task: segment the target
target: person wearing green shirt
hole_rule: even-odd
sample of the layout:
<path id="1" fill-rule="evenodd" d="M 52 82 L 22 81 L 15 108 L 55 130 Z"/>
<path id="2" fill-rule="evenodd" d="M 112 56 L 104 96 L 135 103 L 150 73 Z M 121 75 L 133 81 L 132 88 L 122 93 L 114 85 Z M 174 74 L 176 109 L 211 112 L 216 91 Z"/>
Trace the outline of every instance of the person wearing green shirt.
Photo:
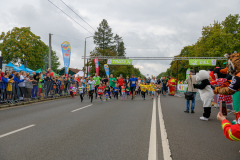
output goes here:
<path id="1" fill-rule="evenodd" d="M 95 96 L 96 94 L 95 99 L 97 99 L 97 94 L 98 96 L 97 91 L 98 86 L 99 88 L 99 82 L 100 84 L 101 77 L 96 74 L 98 73 L 95 73 L 95 77 L 94 75 L 93 80 L 94 80 L 96 84 L 95 89 Z"/>
<path id="2" fill-rule="evenodd" d="M 117 83 L 116 77 L 115 79 L 113 76 L 113 74 L 111 74 L 109 80 L 110 84 L 110 88 L 114 89 L 113 88 L 115 87 L 115 83 Z"/>

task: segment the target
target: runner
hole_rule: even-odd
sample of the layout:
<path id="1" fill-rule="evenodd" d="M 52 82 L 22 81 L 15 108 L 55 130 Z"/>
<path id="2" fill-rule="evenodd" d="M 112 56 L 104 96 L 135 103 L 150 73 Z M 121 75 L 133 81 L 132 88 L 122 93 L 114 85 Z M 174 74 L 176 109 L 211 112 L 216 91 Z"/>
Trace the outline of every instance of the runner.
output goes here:
<path id="1" fill-rule="evenodd" d="M 103 101 L 102 97 L 103 97 L 104 88 L 100 82 L 98 89 L 97 87 L 97 89 L 98 95 L 101 100 L 102 103 Z"/>
<path id="2" fill-rule="evenodd" d="M 132 74 L 132 78 L 130 78 L 129 82 L 132 96 L 132 100 L 135 99 L 135 92 L 136 86 L 138 79 L 133 75 L 135 74 Z"/>
<path id="3" fill-rule="evenodd" d="M 116 86 L 113 88 L 114 92 L 114 99 L 116 97 L 118 100 L 119 88 L 117 83 Z"/>
<path id="4" fill-rule="evenodd" d="M 113 76 L 113 74 L 111 74 L 109 79 L 111 91 L 114 96 L 114 93 L 113 88 L 115 87 L 115 83 L 117 83 L 116 77 L 115 79 Z"/>
<path id="5" fill-rule="evenodd" d="M 80 81 L 78 89 L 81 101 L 82 103 L 83 99 L 83 95 L 84 91 L 85 88 L 81 82 Z"/>
<path id="6" fill-rule="evenodd" d="M 163 97 L 166 97 L 167 85 L 167 81 L 165 77 L 163 77 L 162 81 L 162 85 Z"/>
<path id="7" fill-rule="evenodd" d="M 111 94 L 110 83 L 108 81 L 105 89 L 106 97 L 106 101 L 107 101 L 109 97 L 111 100 Z"/>
<path id="8" fill-rule="evenodd" d="M 122 87 L 121 85 L 121 97 L 122 95 L 121 99 L 123 99 L 123 97 L 125 101 L 125 95 L 126 87 L 125 82 Z"/>
<path id="9" fill-rule="evenodd" d="M 95 82 L 96 83 L 95 88 L 95 95 L 96 93 L 95 99 L 97 99 L 97 88 L 99 87 L 99 83 L 101 79 L 101 77 L 97 76 L 97 73 L 95 73 L 95 77 L 94 75 L 93 79 Z"/>
<path id="10" fill-rule="evenodd" d="M 140 85 L 141 92 L 143 100 L 144 99 L 145 101 L 145 96 L 147 87 L 149 87 L 144 83 L 146 82 L 142 82 Z"/>
<path id="11" fill-rule="evenodd" d="M 96 83 L 95 82 L 92 77 L 93 76 L 88 77 L 90 78 L 88 82 L 89 88 L 89 98 L 91 98 L 91 103 L 93 100 L 93 96 Z"/>
<path id="12" fill-rule="evenodd" d="M 121 74 L 118 80 L 119 87 L 120 91 L 120 96 L 121 94 L 121 88 L 125 82 L 122 76 L 122 74 Z"/>

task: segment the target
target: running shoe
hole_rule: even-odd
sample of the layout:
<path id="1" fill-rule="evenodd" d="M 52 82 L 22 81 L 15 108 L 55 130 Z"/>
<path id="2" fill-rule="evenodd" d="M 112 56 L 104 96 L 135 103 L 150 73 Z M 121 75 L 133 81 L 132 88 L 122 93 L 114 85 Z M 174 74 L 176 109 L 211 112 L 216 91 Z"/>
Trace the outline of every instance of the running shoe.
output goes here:
<path id="1" fill-rule="evenodd" d="M 201 118 L 200 116 L 200 120 L 207 121 L 208 121 L 208 118 L 202 116 Z"/>

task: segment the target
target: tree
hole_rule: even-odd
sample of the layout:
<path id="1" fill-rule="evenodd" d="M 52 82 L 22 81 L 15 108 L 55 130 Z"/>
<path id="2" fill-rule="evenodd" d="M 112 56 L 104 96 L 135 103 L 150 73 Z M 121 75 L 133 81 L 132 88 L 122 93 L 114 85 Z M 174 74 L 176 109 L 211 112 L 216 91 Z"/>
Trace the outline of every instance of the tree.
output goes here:
<path id="1" fill-rule="evenodd" d="M 28 67 L 34 70 L 39 69 L 37 68 L 42 68 L 45 62 L 47 61 L 46 57 L 48 54 L 48 47 L 44 42 L 39 39 L 41 38 L 30 31 L 30 27 L 24 27 L 20 28 L 16 27 L 6 33 L 2 32 L 0 36 L 0 40 L 2 40 L 2 43 L 0 43 L 0 49 L 2 52 L 3 62 L 6 63 L 12 62 L 15 63 L 19 62 L 24 65 L 24 61 L 28 61 Z M 57 68 L 60 64 L 58 60 L 58 57 L 53 52 L 52 61 L 53 67 L 51 68 Z"/>
<path id="2" fill-rule="evenodd" d="M 55 72 L 57 72 L 58 68 L 60 65 L 59 58 L 56 54 L 56 51 L 53 51 L 52 49 L 51 54 L 51 69 Z M 49 52 L 48 48 L 45 55 L 44 53 L 43 61 L 44 59 L 44 64 L 42 65 L 48 66 L 49 58 L 49 53 L 47 52 Z"/>
<path id="3" fill-rule="evenodd" d="M 195 44 L 191 45 L 192 46 L 187 46 L 182 49 L 180 54 L 176 56 L 183 57 L 223 57 L 225 53 L 233 53 L 231 52 L 236 51 L 240 52 L 240 24 L 239 19 L 240 21 L 240 17 L 237 13 L 236 15 L 229 15 L 224 21 L 220 23 L 216 21 L 211 25 L 202 27 L 202 35 Z M 197 70 L 197 71 L 202 69 L 206 70 L 212 67 L 204 66 L 189 66 L 188 61 L 179 61 L 178 66 L 178 76 L 179 80 L 184 80 L 186 76 L 186 72 L 187 68 L 191 68 Z M 171 65 L 169 69 L 168 68 L 165 74 L 165 75 L 169 76 L 171 75 L 175 77 L 176 77 L 177 65 L 177 61 L 172 61 L 170 65 Z M 220 67 L 224 67 L 223 62 L 225 61 L 217 61 L 217 66 Z"/>
<path id="4" fill-rule="evenodd" d="M 96 29 L 99 30 L 95 32 L 94 37 L 94 44 L 98 45 L 97 46 L 97 48 L 104 49 L 111 49 L 113 42 L 113 37 L 112 37 L 113 35 L 112 30 L 109 26 L 107 20 L 103 19 L 101 23 L 100 23 L 98 28 Z"/>

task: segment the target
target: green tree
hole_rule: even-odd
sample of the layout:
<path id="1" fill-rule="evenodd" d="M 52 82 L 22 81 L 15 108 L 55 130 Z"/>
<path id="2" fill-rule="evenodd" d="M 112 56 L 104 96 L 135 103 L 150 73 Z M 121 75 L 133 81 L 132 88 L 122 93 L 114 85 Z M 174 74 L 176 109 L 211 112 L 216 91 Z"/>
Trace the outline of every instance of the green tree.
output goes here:
<path id="1" fill-rule="evenodd" d="M 108 24 L 107 20 L 103 19 L 101 23 L 100 23 L 98 28 L 97 29 L 97 30 L 94 35 L 94 44 L 96 44 L 97 48 L 104 49 L 110 49 L 114 46 L 112 46 L 113 42 L 113 35 L 112 30 Z"/>
<path id="2" fill-rule="evenodd" d="M 45 59 L 48 54 L 48 46 L 42 41 L 41 41 L 40 37 L 31 32 L 30 27 L 24 27 L 20 28 L 16 27 L 6 33 L 2 32 L 0 36 L 0 40 L 2 40 L 2 43 L 0 43 L 0 49 L 2 53 L 3 61 L 5 63 L 13 62 L 14 63 L 19 62 L 24 65 L 24 61 L 28 61 L 28 67 L 34 70 L 39 69 L 37 68 L 42 68 L 46 61 L 47 63 L 49 59 Z M 57 68 L 60 64 L 56 55 L 56 51 L 55 53 L 52 53 L 52 68 Z"/>

